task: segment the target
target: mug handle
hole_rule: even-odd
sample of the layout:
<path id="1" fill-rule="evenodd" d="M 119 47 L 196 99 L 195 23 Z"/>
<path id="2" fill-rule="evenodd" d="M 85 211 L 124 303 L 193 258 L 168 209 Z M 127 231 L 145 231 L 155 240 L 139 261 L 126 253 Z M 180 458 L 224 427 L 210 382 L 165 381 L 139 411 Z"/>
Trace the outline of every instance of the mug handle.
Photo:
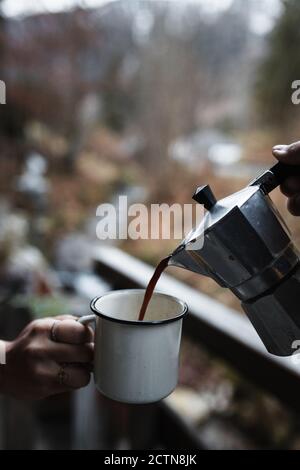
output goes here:
<path id="1" fill-rule="evenodd" d="M 77 320 L 80 324 L 84 325 L 88 325 L 90 323 L 94 321 L 95 323 L 96 317 L 93 313 L 92 315 L 87 315 L 82 317 Z"/>

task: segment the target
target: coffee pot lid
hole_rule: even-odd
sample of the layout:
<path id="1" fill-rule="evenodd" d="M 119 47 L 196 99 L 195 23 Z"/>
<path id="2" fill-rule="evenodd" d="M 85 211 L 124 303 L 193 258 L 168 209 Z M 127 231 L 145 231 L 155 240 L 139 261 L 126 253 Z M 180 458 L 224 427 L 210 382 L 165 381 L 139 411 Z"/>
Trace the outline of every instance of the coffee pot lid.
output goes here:
<path id="1" fill-rule="evenodd" d="M 194 200 L 203 205 L 207 211 L 199 226 L 193 229 L 187 237 L 186 242 L 191 242 L 213 229 L 213 227 L 224 219 L 230 216 L 234 209 L 244 206 L 246 203 L 251 204 L 251 199 L 254 194 L 261 190 L 261 186 L 257 185 L 249 186 L 218 201 L 216 199 L 209 185 L 198 188 L 193 198 Z M 253 211 L 257 208 L 253 207 Z"/>

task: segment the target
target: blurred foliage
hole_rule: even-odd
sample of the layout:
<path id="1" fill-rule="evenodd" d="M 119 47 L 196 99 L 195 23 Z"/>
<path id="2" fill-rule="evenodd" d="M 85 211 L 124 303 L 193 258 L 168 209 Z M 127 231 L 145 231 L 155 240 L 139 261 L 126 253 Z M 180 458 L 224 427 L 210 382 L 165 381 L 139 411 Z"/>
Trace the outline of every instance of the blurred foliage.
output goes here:
<path id="1" fill-rule="evenodd" d="M 26 308 L 31 312 L 32 320 L 40 318 L 51 317 L 61 315 L 66 315 L 70 314 L 70 309 L 65 297 L 55 294 L 57 295 L 37 296 L 19 296 L 14 298 L 12 305 L 17 308 Z"/>
<path id="2" fill-rule="evenodd" d="M 293 105 L 291 100 L 292 92 L 292 83 L 300 77 L 300 57 L 299 53 L 300 43 L 300 4 L 299 0 L 283 0 L 283 12 L 278 21 L 269 38 L 268 53 L 265 55 L 258 73 L 257 86 L 257 97 L 259 106 L 259 110 L 265 123 L 272 124 L 276 126 L 286 127 L 290 126 L 292 120 L 300 119 L 299 107 Z"/>

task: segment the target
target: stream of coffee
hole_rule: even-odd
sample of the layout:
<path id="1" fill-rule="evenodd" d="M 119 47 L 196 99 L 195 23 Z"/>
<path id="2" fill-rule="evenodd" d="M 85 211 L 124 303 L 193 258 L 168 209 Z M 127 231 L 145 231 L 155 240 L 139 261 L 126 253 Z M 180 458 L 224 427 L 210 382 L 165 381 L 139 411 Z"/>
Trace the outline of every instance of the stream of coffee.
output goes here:
<path id="1" fill-rule="evenodd" d="M 147 310 L 147 308 L 152 297 L 155 288 L 163 272 L 167 267 L 172 255 L 170 255 L 162 260 L 158 265 L 155 270 L 155 271 L 147 287 L 142 305 L 139 314 L 139 321 L 143 321 Z"/>

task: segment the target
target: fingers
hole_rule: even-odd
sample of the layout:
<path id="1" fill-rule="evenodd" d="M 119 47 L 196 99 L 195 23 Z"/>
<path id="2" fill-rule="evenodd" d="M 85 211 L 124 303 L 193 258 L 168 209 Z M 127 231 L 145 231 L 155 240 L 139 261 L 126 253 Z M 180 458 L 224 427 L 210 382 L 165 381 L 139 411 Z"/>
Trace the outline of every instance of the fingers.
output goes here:
<path id="1" fill-rule="evenodd" d="M 285 196 L 290 197 L 292 197 L 296 195 L 296 194 L 300 194 L 300 178 L 294 177 L 290 177 L 292 178 L 288 178 L 281 186 L 281 190 Z"/>
<path id="2" fill-rule="evenodd" d="M 300 177 L 289 177 L 281 186 L 281 190 L 283 194 L 289 198 L 287 206 L 291 214 L 295 216 L 300 216 Z M 287 164 L 296 165 L 300 165 L 300 141 L 287 145 L 278 145 L 273 148 L 273 155 L 280 161 Z"/>
<path id="3" fill-rule="evenodd" d="M 52 334 L 55 338 L 55 342 L 50 340 L 47 348 L 49 356 L 55 361 L 59 363 L 90 363 L 93 361 L 94 347 L 92 343 L 93 339 L 93 332 L 90 328 L 79 323 L 71 319 L 72 320 L 56 321 L 52 325 Z"/>
<path id="4" fill-rule="evenodd" d="M 94 349 L 93 344 L 71 345 L 67 344 L 50 342 L 48 349 L 48 353 L 50 358 L 59 363 L 91 363 L 93 360 L 93 351 Z"/>
<path id="5" fill-rule="evenodd" d="M 287 145 L 278 145 L 273 148 L 273 154 L 278 160 L 287 164 L 295 165 L 299 165 L 300 163 L 300 141 Z"/>
<path id="6" fill-rule="evenodd" d="M 39 378 L 43 384 L 45 391 L 42 395 L 47 396 L 50 394 L 57 394 L 68 391 L 71 389 L 76 389 L 84 387 L 88 385 L 90 381 L 91 375 L 90 368 L 76 364 L 58 364 L 54 362 L 50 363 L 47 368 L 41 373 Z"/>
<path id="7" fill-rule="evenodd" d="M 76 389 L 84 387 L 89 384 L 91 375 L 89 371 L 84 367 L 77 365 L 66 365 L 61 368 L 61 366 L 57 373 L 57 377 L 60 383 L 59 385 L 63 388 L 67 387 L 68 388 Z M 63 372 L 63 375 L 60 374 Z"/>
<path id="8" fill-rule="evenodd" d="M 65 369 L 67 375 L 66 376 L 64 380 L 64 384 L 69 387 L 73 389 L 81 388 L 86 386 L 89 384 L 91 375 L 89 371 L 83 367 L 81 367 L 77 365 L 68 365 Z"/>
<path id="9" fill-rule="evenodd" d="M 292 215 L 296 216 L 300 216 L 300 194 L 298 194 L 294 196 L 290 198 L 289 198 L 287 206 L 288 206 L 288 209 Z"/>
<path id="10" fill-rule="evenodd" d="M 52 327 L 52 333 L 55 338 L 55 341 L 61 343 L 76 344 L 80 344 L 89 343 L 93 341 L 93 331 L 90 327 L 83 325 L 76 321 L 67 319 L 63 321 L 55 321 L 55 323 Z"/>
<path id="11" fill-rule="evenodd" d="M 54 317 L 55 319 L 64 321 L 65 320 L 75 320 L 76 322 L 77 318 L 78 317 L 71 315 L 65 314 L 63 315 L 58 315 Z"/>

